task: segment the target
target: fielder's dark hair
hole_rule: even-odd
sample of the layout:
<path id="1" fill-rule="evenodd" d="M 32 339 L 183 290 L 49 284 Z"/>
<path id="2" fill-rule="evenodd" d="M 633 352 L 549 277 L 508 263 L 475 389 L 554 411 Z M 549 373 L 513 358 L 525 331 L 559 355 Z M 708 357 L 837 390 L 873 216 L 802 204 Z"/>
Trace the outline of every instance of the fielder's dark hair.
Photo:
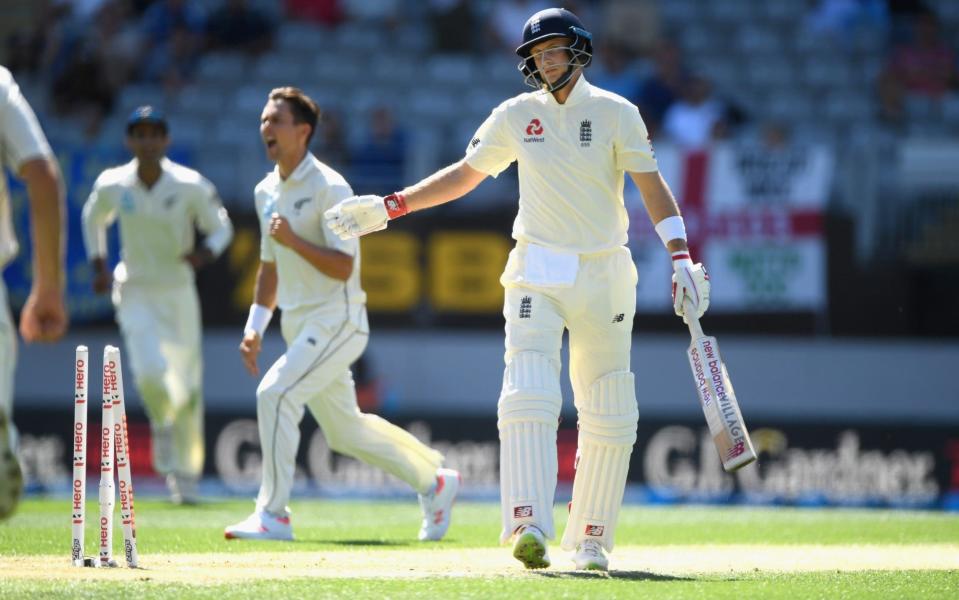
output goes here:
<path id="1" fill-rule="evenodd" d="M 321 111 L 316 102 L 300 89 L 292 86 L 287 86 L 283 87 L 275 88 L 269 94 L 270 101 L 277 101 L 281 100 L 286 101 L 291 110 L 293 118 L 293 122 L 297 124 L 304 123 L 310 125 L 311 129 L 306 141 L 308 147 L 312 137 L 316 130 Z"/>

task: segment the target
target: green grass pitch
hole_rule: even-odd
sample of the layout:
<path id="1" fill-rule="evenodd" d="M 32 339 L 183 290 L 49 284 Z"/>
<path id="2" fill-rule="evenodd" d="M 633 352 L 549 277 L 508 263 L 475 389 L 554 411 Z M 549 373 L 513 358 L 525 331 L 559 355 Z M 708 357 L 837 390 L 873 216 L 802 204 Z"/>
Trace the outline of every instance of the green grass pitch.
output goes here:
<path id="1" fill-rule="evenodd" d="M 225 541 L 222 527 L 245 517 L 253 509 L 250 501 L 216 500 L 194 507 L 175 507 L 159 500 L 137 499 L 138 546 L 142 569 L 85 569 L 69 566 L 71 533 L 67 499 L 26 499 L 12 519 L 0 524 L 0 598 L 77 598 L 88 597 L 171 598 L 484 598 L 680 598 L 843 598 L 959 598 L 959 515 L 952 513 L 869 510 L 681 506 L 677 507 L 626 506 L 622 512 L 609 574 L 579 573 L 556 541 L 549 547 L 554 566 L 544 571 L 526 571 L 510 557 L 509 547 L 497 545 L 499 509 L 494 503 L 460 503 L 455 507 L 453 525 L 444 542 L 427 544 L 415 541 L 420 511 L 414 502 L 301 500 L 292 504 L 295 543 Z M 97 505 L 90 501 L 87 512 L 86 555 L 95 554 Z M 113 543 L 121 563 L 122 531 L 117 517 Z M 557 507 L 556 522 L 563 524 L 564 511 Z"/>

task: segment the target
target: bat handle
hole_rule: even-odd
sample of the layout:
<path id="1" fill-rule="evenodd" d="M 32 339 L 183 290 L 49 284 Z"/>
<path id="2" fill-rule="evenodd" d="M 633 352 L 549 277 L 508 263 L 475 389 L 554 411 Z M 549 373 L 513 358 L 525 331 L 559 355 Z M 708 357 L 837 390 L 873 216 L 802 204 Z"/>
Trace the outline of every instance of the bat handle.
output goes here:
<path id="1" fill-rule="evenodd" d="M 693 340 L 705 337 L 705 334 L 701 326 L 695 309 L 688 297 L 684 299 L 684 310 L 690 334 Z"/>

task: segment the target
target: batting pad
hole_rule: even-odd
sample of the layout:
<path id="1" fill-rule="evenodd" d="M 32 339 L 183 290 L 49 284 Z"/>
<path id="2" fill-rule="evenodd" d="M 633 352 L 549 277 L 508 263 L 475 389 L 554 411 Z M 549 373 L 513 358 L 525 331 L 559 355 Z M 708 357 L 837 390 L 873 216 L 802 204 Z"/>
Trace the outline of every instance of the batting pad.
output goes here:
<path id="1" fill-rule="evenodd" d="M 536 524 L 550 540 L 556 535 L 553 519 L 553 503 L 557 479 L 557 456 L 556 435 L 562 399 L 559 383 L 559 367 L 546 356 L 537 352 L 522 352 L 513 356 L 507 363 L 498 408 L 498 424 L 500 439 L 500 476 L 502 519 L 501 543 L 505 543 L 521 525 Z"/>
<path id="2" fill-rule="evenodd" d="M 607 374 L 592 383 L 583 402 L 578 407 L 579 432 L 576 471 L 568 522 L 562 541 L 563 550 L 572 550 L 585 539 L 595 540 L 608 551 L 612 551 L 615 527 L 622 502 L 631 452 L 636 440 L 638 415 L 633 373 L 626 371 L 618 371 Z"/>

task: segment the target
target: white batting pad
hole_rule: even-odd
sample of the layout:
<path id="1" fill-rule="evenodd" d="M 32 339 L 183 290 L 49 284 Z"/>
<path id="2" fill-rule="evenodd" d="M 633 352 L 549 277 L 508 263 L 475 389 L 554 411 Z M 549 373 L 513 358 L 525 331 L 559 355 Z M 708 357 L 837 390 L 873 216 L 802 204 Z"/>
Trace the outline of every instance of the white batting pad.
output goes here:
<path id="1" fill-rule="evenodd" d="M 556 434 L 562 399 L 559 383 L 559 366 L 542 354 L 537 352 L 522 352 L 513 356 L 507 363 L 498 409 L 498 425 L 500 437 L 500 480 L 503 529 L 500 542 L 506 542 L 520 525 L 536 524 L 549 539 L 554 538 L 553 505 L 557 475 L 557 457 Z"/>
<path id="2" fill-rule="evenodd" d="M 573 550 L 582 540 L 591 539 L 599 543 L 608 551 L 612 551 L 615 527 L 622 502 L 631 452 L 636 440 L 638 414 L 633 373 L 626 371 L 618 371 L 607 374 L 593 382 L 577 408 L 579 429 L 576 472 L 568 521 L 561 545 L 566 550 Z"/>

